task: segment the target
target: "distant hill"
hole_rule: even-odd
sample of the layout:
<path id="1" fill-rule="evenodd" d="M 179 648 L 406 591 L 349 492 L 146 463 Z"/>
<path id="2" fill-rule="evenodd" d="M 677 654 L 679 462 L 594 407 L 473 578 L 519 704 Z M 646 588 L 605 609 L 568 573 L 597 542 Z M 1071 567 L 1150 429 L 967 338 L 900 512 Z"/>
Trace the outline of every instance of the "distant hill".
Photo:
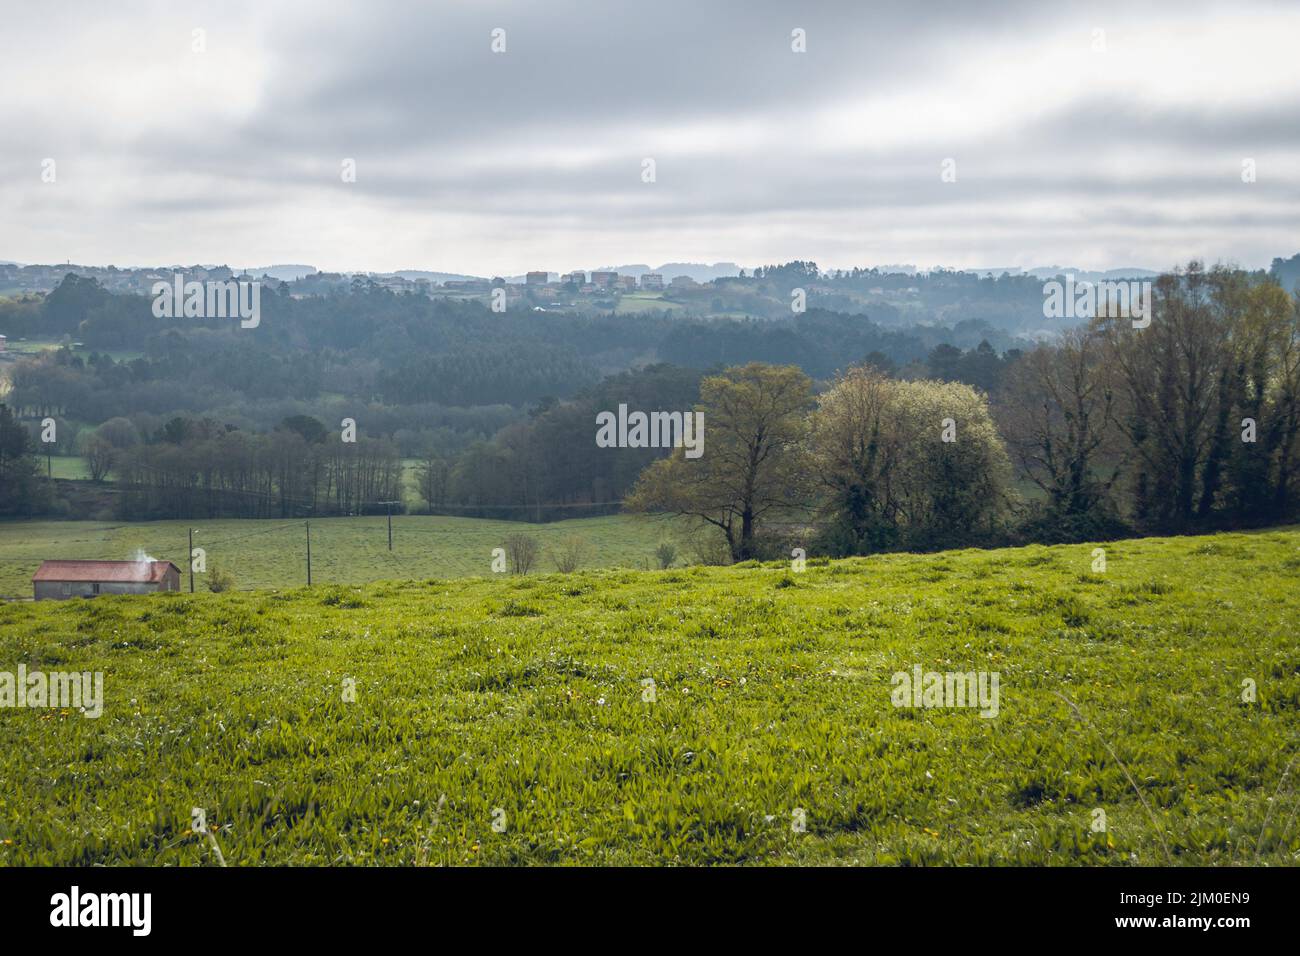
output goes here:
<path id="1" fill-rule="evenodd" d="M 462 274 L 423 270 L 401 270 L 390 274 L 409 280 L 427 279 L 434 282 L 457 281 L 464 281 L 487 277 L 481 277 Z"/>
<path id="2" fill-rule="evenodd" d="M 642 264 L 629 264 L 618 266 L 603 266 L 598 271 L 614 271 L 622 275 L 629 275 L 637 277 L 649 272 L 662 274 L 666 280 L 679 276 L 688 276 L 698 282 L 707 282 L 717 278 L 739 275 L 740 266 L 732 262 L 721 262 L 711 265 L 699 263 L 669 262 L 655 268 Z"/>
<path id="3" fill-rule="evenodd" d="M 1014 276 L 1023 275 L 1044 279 L 1049 279 L 1068 274 L 1074 276 L 1077 280 L 1094 282 L 1127 278 L 1153 278 L 1158 275 L 1159 271 L 1136 267 L 1125 267 L 1100 271 L 1053 265 L 1053 266 L 1025 268 L 1015 266 L 983 268 L 968 268 L 959 270 L 983 276 L 999 276 L 1006 274 Z"/>
<path id="4" fill-rule="evenodd" d="M 1051 266 L 1049 267 L 1037 267 L 1025 270 L 1026 274 L 1039 278 L 1048 279 L 1069 274 L 1080 280 L 1092 282 L 1125 278 L 1156 278 L 1160 271 L 1136 267 L 1127 267 L 1100 271 L 1080 269 L 1073 267 Z"/>
<path id="5" fill-rule="evenodd" d="M 272 266 L 247 268 L 246 272 L 250 275 L 255 276 L 264 275 L 282 281 L 294 281 L 307 275 L 311 275 L 318 271 L 315 266 L 299 264 L 277 264 Z"/>

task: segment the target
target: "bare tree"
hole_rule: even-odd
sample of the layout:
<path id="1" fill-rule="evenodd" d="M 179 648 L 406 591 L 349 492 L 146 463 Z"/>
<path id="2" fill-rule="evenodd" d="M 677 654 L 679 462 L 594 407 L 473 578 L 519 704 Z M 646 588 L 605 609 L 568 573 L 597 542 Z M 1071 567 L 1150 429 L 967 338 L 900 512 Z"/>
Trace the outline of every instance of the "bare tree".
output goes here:
<path id="1" fill-rule="evenodd" d="M 447 460 L 431 452 L 417 465 L 417 479 L 420 497 L 425 501 L 428 510 L 433 513 L 444 505 L 447 499 L 451 468 Z"/>
<path id="2" fill-rule="evenodd" d="M 577 570 L 590 556 L 592 549 L 590 544 L 586 539 L 579 536 L 566 536 L 550 549 L 549 556 L 557 571 L 564 573 L 569 573 Z"/>
<path id="3" fill-rule="evenodd" d="M 1120 462 L 1114 450 L 1113 391 L 1102 366 L 1103 344 L 1099 332 L 1075 329 L 1066 332 L 1053 345 L 1042 345 L 1021 357 L 1009 370 L 997 406 L 997 416 L 1009 448 L 1022 474 L 1047 494 L 1056 514 L 1085 514 L 1105 500 L 1120 473 Z"/>
<path id="4" fill-rule="evenodd" d="M 118 451 L 109 441 L 94 433 L 90 433 L 81 438 L 79 442 L 93 481 L 98 483 L 103 481 L 116 462 Z"/>
<path id="5" fill-rule="evenodd" d="M 514 533 L 506 537 L 504 542 L 510 573 L 521 574 L 528 574 L 537 560 L 540 548 L 536 538 L 522 533 Z"/>

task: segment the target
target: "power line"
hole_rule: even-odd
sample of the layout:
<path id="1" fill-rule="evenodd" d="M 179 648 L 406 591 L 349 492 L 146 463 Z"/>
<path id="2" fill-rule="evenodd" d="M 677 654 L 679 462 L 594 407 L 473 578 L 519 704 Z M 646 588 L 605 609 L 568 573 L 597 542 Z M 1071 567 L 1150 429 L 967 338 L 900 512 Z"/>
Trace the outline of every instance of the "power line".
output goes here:
<path id="1" fill-rule="evenodd" d="M 263 529 L 231 537 L 219 539 L 215 542 L 202 541 L 201 544 L 213 543 L 218 544 L 227 544 L 232 542 L 297 526 L 298 522 L 291 522 L 293 523 L 284 524 L 271 528 Z M 271 519 L 211 519 L 214 520 L 249 520 L 258 521 Z"/>

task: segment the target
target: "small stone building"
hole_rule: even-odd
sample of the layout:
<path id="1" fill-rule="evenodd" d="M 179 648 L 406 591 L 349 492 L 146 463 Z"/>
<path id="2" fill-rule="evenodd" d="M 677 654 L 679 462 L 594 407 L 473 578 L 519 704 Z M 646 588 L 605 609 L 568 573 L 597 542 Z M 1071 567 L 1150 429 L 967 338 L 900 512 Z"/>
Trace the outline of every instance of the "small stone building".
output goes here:
<path id="1" fill-rule="evenodd" d="M 102 594 L 138 594 L 180 590 L 180 569 L 170 561 L 147 560 L 140 561 L 56 560 L 43 561 L 33 578 L 34 596 L 35 600 L 92 597 Z"/>

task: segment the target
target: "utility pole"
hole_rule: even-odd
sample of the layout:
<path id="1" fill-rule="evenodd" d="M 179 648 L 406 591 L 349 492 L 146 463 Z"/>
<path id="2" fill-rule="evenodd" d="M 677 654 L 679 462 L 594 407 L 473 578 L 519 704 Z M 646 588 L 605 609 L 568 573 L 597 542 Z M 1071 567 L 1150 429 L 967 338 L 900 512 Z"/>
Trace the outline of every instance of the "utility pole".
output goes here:
<path id="1" fill-rule="evenodd" d="M 311 573 L 311 553 L 310 530 L 310 524 L 309 520 L 305 522 L 306 528 L 306 548 L 307 570 L 307 586 L 310 587 L 312 582 Z"/>
<path id="2" fill-rule="evenodd" d="M 391 553 L 393 549 L 392 524 L 392 507 L 396 504 L 401 504 L 401 501 L 385 501 L 380 503 L 386 504 L 387 514 L 388 549 Z"/>
<path id="3" fill-rule="evenodd" d="M 194 577 L 194 558 L 193 535 L 194 528 L 188 528 L 189 548 L 188 553 L 189 575 L 189 589 L 191 594 L 195 592 Z"/>

